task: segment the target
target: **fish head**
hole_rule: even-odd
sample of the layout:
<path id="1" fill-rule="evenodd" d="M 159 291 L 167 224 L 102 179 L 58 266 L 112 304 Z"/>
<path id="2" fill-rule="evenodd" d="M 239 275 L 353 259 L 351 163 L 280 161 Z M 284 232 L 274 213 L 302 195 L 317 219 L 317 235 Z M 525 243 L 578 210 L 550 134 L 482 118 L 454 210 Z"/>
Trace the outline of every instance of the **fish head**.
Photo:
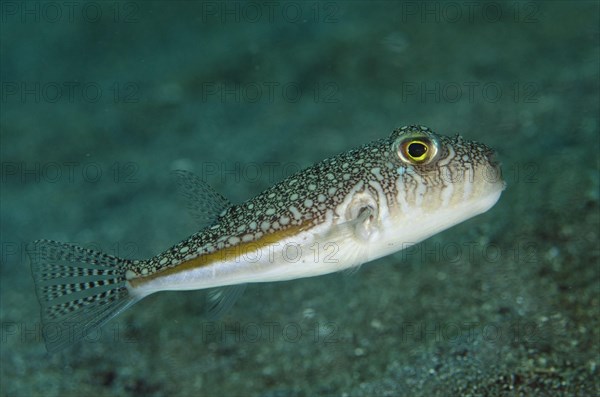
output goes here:
<path id="1" fill-rule="evenodd" d="M 389 151 L 390 161 L 396 169 L 397 208 L 400 215 L 400 220 L 414 222 L 413 227 L 418 230 L 421 219 L 426 230 L 441 230 L 488 210 L 496 203 L 505 187 L 500 165 L 497 159 L 495 151 L 481 143 L 466 140 L 459 136 L 449 137 L 437 134 L 428 128 L 421 126 L 406 126 L 393 131 L 390 138 L 391 150 Z"/>

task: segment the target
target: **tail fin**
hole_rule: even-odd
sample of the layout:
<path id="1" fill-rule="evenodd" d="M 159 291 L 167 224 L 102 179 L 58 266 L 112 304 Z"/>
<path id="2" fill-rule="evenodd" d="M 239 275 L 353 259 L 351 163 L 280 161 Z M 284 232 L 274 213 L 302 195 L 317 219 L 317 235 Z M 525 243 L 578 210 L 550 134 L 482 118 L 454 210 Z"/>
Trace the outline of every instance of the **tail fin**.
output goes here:
<path id="1" fill-rule="evenodd" d="M 42 330 L 47 350 L 52 354 L 83 338 L 93 329 L 99 327 L 137 301 L 130 293 L 127 286 L 126 272 L 130 261 L 74 245 L 47 240 L 39 240 L 28 250 L 38 298 L 41 306 Z"/>

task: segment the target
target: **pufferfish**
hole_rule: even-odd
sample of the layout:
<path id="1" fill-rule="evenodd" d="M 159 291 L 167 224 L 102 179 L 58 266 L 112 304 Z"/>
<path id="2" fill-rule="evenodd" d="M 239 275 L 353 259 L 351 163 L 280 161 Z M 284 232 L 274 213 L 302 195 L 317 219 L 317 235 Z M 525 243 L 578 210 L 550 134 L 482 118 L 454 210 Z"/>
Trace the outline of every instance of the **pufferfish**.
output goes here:
<path id="1" fill-rule="evenodd" d="M 55 352 L 84 337 L 87 331 L 100 326 L 142 298 L 159 291 L 219 288 L 213 296 L 215 312 L 230 306 L 245 284 L 288 280 L 316 276 L 353 268 L 408 247 L 450 227 L 488 210 L 497 202 L 505 186 L 494 150 L 480 143 L 438 135 L 426 127 L 413 125 L 396 129 L 387 137 L 329 158 L 286 178 L 248 201 L 234 205 L 195 175 L 185 172 L 179 172 L 180 182 L 208 221 L 206 226 L 188 238 L 154 257 L 144 260 L 124 259 L 74 245 L 45 240 L 35 241 L 29 251 L 36 288 L 42 311 L 43 331 L 48 351 Z"/>

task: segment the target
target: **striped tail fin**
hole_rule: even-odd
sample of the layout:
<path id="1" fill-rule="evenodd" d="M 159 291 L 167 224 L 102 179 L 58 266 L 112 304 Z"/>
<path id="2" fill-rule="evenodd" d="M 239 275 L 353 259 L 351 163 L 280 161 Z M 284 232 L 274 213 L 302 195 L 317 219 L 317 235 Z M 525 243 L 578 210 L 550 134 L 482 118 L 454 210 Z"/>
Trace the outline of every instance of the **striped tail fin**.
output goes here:
<path id="1" fill-rule="evenodd" d="M 69 244 L 46 240 L 34 241 L 28 251 L 31 261 L 32 271 L 41 308 L 42 330 L 48 352 L 54 353 L 83 338 L 91 331 L 107 322 L 138 300 L 130 294 L 127 284 L 126 272 L 132 262 L 99 252 Z"/>

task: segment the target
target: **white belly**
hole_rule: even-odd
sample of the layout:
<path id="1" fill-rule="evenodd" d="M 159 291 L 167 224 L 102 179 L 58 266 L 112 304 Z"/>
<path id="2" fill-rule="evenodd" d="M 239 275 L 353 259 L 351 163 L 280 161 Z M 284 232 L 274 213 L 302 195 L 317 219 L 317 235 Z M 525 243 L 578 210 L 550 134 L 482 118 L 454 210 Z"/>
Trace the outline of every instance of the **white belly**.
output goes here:
<path id="1" fill-rule="evenodd" d="M 475 205 L 471 202 L 437 211 L 435 215 L 422 213 L 420 209 L 416 208 L 407 213 L 393 215 L 386 211 L 378 213 L 381 217 L 375 221 L 367 222 L 358 219 L 341 223 L 330 220 L 318 226 L 261 248 L 236 255 L 225 261 L 218 261 L 210 264 L 157 277 L 132 289 L 133 294 L 141 296 L 164 290 L 187 290 L 211 288 L 237 284 L 280 281 L 321 275 L 348 269 L 404 249 L 469 218 L 485 211 L 495 204 L 500 195 L 500 190 L 479 201 Z"/>

